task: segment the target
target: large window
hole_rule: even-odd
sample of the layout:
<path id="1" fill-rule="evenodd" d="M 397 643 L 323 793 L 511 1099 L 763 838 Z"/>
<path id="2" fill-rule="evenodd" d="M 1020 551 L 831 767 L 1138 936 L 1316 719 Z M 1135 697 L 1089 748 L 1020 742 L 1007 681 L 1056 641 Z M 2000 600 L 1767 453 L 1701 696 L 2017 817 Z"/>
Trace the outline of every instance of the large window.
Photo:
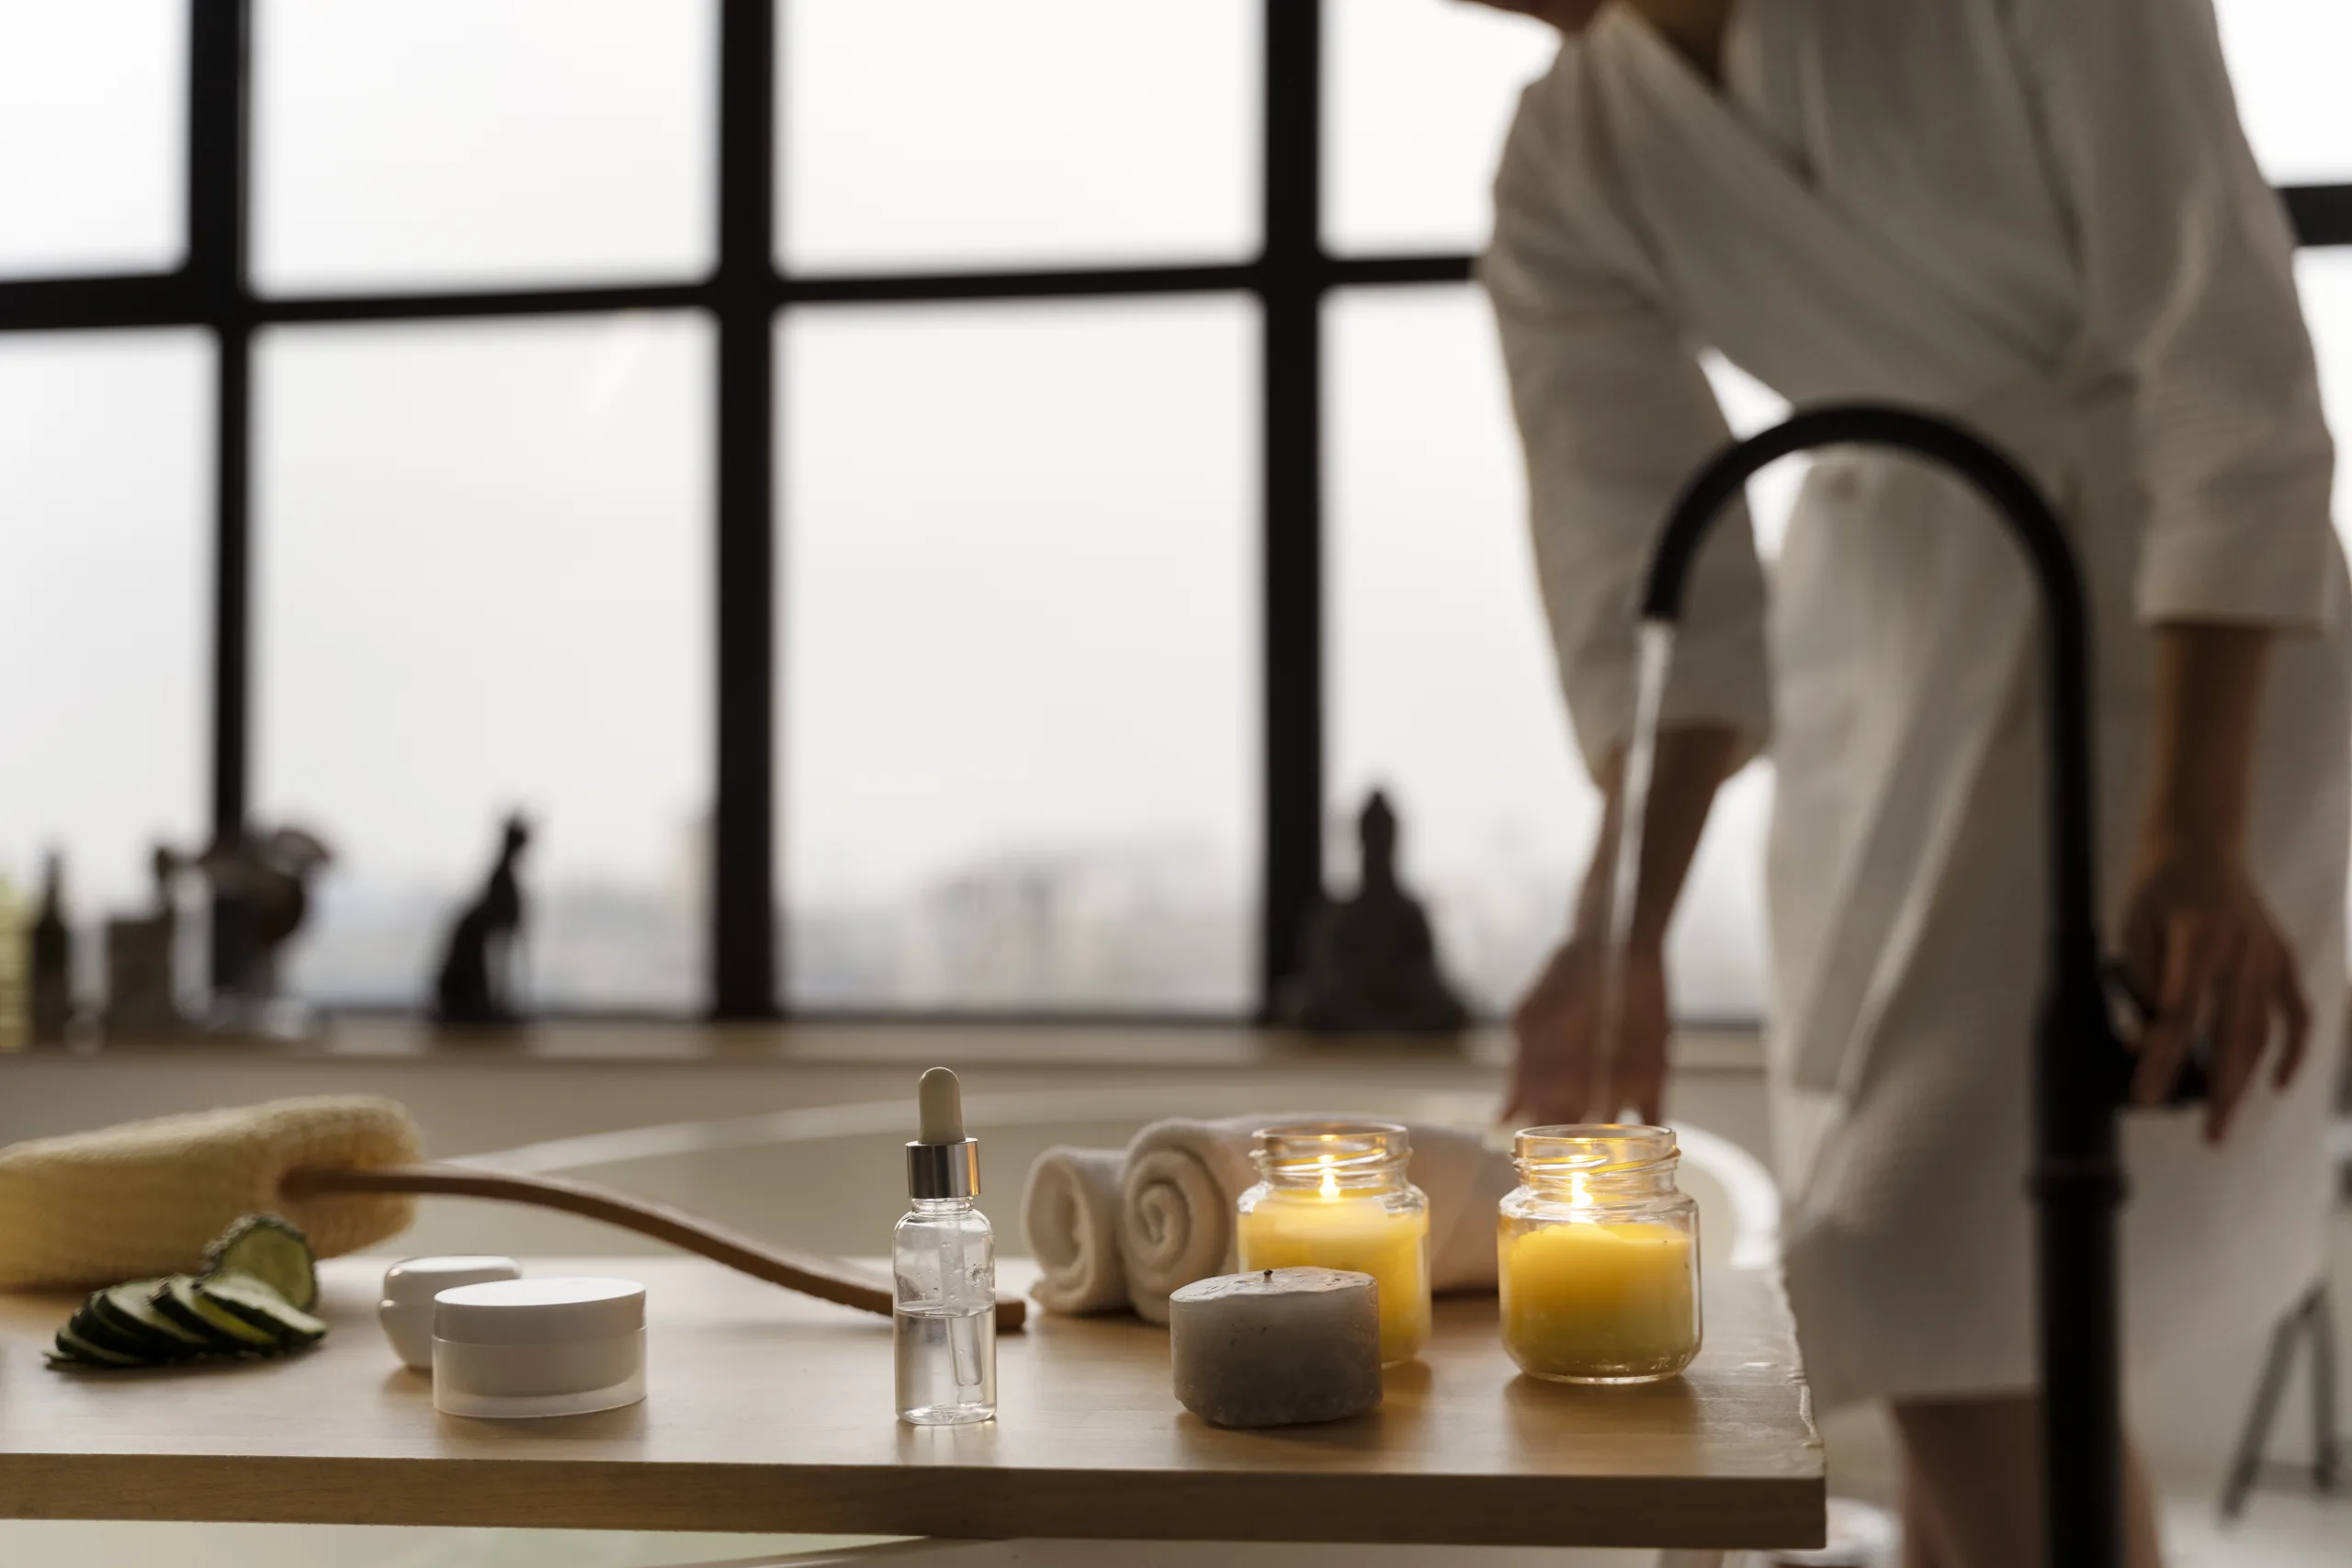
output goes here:
<path id="1" fill-rule="evenodd" d="M 1539 24 L 1452 0 L 1213 0 L 1150 9 L 1073 0 L 0 0 L 0 644 L 13 765 L 0 781 L 0 872 L 21 881 L 58 848 L 84 920 L 145 904 L 150 848 L 290 822 L 333 844 L 293 978 L 329 1006 L 413 1009 L 512 811 L 533 822 L 526 1000 L 547 1011 L 1240 1016 L 1264 1011 L 1319 892 L 1351 884 L 1355 811 L 1376 786 L 1402 807 L 1408 874 L 1430 900 L 1446 961 L 1481 1008 L 1503 1009 L 1557 932 L 1597 809 L 1568 744 L 1524 539 L 1521 479 L 1490 325 L 1468 278 L 1515 94 L 1555 48 Z M 2223 34 L 2256 149 L 2312 245 L 2352 246 L 2352 136 L 2327 69 L 2346 25 L 2297 0 L 2220 0 Z M 1736 783 L 1702 849 L 1675 952 L 1681 1005 L 1702 1017 L 1761 1008 L 1760 834 L 1771 781 L 1760 767 Z M 2308 253 L 2302 276 L 2334 404 L 2352 396 L 2352 249 Z M 1770 395 L 1715 367 L 1735 426 L 1777 418 Z M 1793 476 L 1773 474 L 1754 494 L 1769 554 Z"/>

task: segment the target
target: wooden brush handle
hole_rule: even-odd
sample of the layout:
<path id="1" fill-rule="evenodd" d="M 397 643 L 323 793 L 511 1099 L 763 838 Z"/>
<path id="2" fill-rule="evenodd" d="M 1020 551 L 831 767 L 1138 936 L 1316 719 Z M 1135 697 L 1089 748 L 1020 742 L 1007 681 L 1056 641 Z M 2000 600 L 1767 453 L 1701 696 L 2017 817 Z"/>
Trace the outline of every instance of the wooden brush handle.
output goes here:
<path id="1" fill-rule="evenodd" d="M 352 1168 L 300 1168 L 286 1173 L 280 1190 L 288 1197 L 358 1193 L 469 1197 L 526 1203 L 582 1215 L 651 1237 L 775 1284 L 823 1300 L 888 1316 L 893 1312 L 894 1292 L 888 1277 L 825 1256 L 776 1247 L 729 1230 L 670 1205 L 575 1181 L 447 1165 L 420 1164 Z M 995 1303 L 999 1330 L 1018 1331 L 1025 1320 L 1025 1302 L 1000 1292 Z"/>

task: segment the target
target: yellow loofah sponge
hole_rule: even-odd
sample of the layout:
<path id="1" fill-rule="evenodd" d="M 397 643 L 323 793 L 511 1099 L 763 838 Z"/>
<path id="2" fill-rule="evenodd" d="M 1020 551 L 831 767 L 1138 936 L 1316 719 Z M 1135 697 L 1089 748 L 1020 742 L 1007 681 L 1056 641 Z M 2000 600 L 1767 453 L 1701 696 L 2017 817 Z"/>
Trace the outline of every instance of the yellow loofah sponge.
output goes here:
<path id="1" fill-rule="evenodd" d="M 343 1168 L 411 1163 L 420 1156 L 419 1131 L 400 1104 L 379 1097 L 330 1095 L 180 1115 L 0 1148 L 0 1290 L 91 1288 L 125 1280 L 196 1270 L 204 1247 L 241 1214 L 277 1212 L 301 1227 L 321 1258 L 349 1252 L 397 1235 L 412 1222 L 413 1200 L 390 1194 L 340 1194 L 288 1199 L 278 1190 L 286 1171 L 301 1167 Z"/>

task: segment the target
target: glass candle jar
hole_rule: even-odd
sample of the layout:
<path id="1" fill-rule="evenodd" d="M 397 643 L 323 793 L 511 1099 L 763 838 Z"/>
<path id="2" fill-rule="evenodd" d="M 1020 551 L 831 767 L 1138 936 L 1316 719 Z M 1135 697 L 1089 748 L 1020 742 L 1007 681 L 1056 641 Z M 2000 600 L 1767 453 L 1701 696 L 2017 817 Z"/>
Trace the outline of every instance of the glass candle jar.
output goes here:
<path id="1" fill-rule="evenodd" d="M 1634 1125 L 1559 1125 L 1523 1130 L 1516 1135 L 1514 1161 L 1521 1182 L 1498 1206 L 1498 1277 L 1503 1337 L 1510 1355 L 1530 1376 L 1568 1382 L 1635 1384 L 1679 1374 L 1697 1354 L 1702 1338 L 1697 1204 L 1675 1184 L 1679 1152 L 1669 1128 Z"/>
<path id="2" fill-rule="evenodd" d="M 1325 1122 L 1273 1126 L 1256 1133 L 1253 1159 L 1262 1179 L 1238 1199 L 1237 1223 L 1238 1264 L 1244 1272 L 1294 1267 L 1316 1267 L 1370 1274 L 1378 1283 L 1382 1362 L 1388 1366 L 1414 1359 L 1427 1343 L 1430 1323 L 1428 1200 L 1406 1177 L 1410 1149 L 1408 1129 L 1396 1124 Z"/>

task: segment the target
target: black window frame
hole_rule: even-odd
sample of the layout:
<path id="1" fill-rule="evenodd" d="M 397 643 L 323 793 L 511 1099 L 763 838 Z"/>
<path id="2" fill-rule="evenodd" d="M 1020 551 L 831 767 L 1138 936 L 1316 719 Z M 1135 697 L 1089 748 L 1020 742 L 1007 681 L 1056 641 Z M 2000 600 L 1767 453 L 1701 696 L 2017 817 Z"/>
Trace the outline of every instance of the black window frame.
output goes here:
<path id="1" fill-rule="evenodd" d="M 716 738 L 708 939 L 708 1016 L 744 1021 L 785 1016 L 776 857 L 775 551 L 775 323 L 796 306 L 1221 294 L 1252 296 L 1261 310 L 1261 857 L 1256 947 L 1257 1015 L 1266 1017 L 1321 883 L 1324 818 L 1323 304 L 1334 290 L 1365 286 L 1467 283 L 1473 258 L 1461 254 L 1333 254 L 1322 239 L 1324 0 L 1262 0 L 1262 240 L 1256 257 L 1224 264 L 802 276 L 778 266 L 775 247 L 777 0 L 718 0 L 718 261 L 709 277 L 692 282 L 270 297 L 253 288 L 249 262 L 252 0 L 191 0 L 187 257 L 172 272 L 0 280 L 0 333 L 171 326 L 206 328 L 216 342 L 210 797 L 215 832 L 236 832 L 248 818 L 252 679 L 252 344 L 256 328 L 277 324 L 525 318 L 637 310 L 696 310 L 716 323 Z M 2281 191 L 2302 246 L 2352 246 L 2352 185 L 2287 186 Z M 1084 1022 L 1089 1014 L 974 1012 L 950 1016 Z"/>

